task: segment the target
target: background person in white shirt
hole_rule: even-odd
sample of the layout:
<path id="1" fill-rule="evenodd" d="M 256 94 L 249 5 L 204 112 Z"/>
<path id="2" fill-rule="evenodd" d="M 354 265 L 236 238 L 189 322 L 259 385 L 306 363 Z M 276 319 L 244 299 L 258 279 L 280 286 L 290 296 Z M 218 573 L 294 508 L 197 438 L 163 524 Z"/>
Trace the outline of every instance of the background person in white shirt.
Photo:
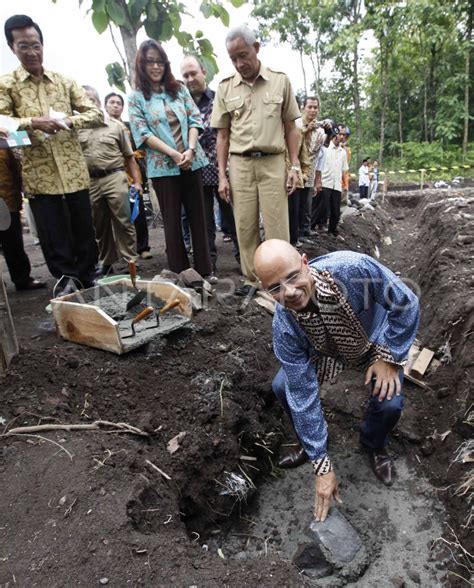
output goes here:
<path id="1" fill-rule="evenodd" d="M 370 185 L 369 170 L 369 159 L 364 159 L 360 168 L 359 169 L 359 190 L 360 198 L 368 198 L 368 189 Z"/>
<path id="2" fill-rule="evenodd" d="M 317 225 L 320 229 L 325 227 L 329 218 L 328 233 L 337 236 L 338 234 L 337 228 L 340 217 L 340 212 L 343 172 L 348 171 L 348 166 L 346 152 L 342 149 L 341 144 L 345 137 L 345 128 L 334 125 L 332 133 L 333 135 L 326 150 L 324 152 L 324 166 L 321 176 L 321 180 L 322 190 L 317 202 L 312 219 L 313 227 Z"/>

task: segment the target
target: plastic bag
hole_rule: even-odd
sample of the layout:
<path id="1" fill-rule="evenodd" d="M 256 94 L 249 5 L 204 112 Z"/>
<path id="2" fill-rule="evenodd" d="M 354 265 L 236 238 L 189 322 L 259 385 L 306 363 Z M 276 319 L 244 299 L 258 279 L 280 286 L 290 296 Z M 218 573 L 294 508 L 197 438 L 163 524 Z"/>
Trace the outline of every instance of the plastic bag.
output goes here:
<path id="1" fill-rule="evenodd" d="M 132 185 L 129 189 L 130 214 L 130 219 L 132 223 L 134 223 L 139 213 L 139 198 L 140 198 L 139 194 L 135 188 Z"/>

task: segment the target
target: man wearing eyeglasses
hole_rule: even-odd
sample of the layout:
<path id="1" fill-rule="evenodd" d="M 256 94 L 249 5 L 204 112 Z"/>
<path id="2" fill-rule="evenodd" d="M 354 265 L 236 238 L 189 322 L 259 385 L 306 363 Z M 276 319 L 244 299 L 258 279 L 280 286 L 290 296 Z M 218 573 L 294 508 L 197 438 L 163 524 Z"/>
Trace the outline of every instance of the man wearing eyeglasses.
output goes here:
<path id="1" fill-rule="evenodd" d="M 100 109 L 92 104 L 83 90 L 71 79 L 43 67 L 43 37 L 40 27 L 27 15 L 15 15 L 5 21 L 5 34 L 8 45 L 20 62 L 20 67 L 13 72 L 0 77 L 0 114 L 12 117 L 17 121 L 19 129 L 27 131 L 32 145 L 23 148 L 22 175 L 24 189 L 30 198 L 30 204 L 36 223 L 41 246 L 49 271 L 59 280 L 56 295 L 63 295 L 71 292 L 81 285 L 85 287 L 93 286 L 97 253 L 89 199 L 89 175 L 77 136 L 77 129 L 101 126 L 103 122 L 103 115 Z"/>
<path id="2" fill-rule="evenodd" d="M 315 473 L 315 516 L 317 521 L 325 521 L 332 499 L 339 501 L 338 487 L 333 464 L 327 450 L 328 433 L 321 406 L 319 389 L 322 382 L 331 381 L 347 366 L 365 371 L 365 384 L 372 386 L 366 415 L 360 427 L 360 443 L 369 455 L 372 471 L 386 485 L 392 485 L 395 473 L 392 460 L 385 450 L 388 435 L 398 422 L 403 406 L 402 384 L 403 378 L 402 368 L 416 334 L 419 318 L 418 298 L 395 274 L 371 257 L 351 251 L 340 251 L 327 254 L 311 262 L 288 243 L 278 240 L 268 240 L 261 244 L 255 254 L 255 271 L 262 285 L 277 301 L 273 324 L 273 348 L 281 367 L 273 382 L 273 390 L 291 420 L 301 445 L 297 450 L 283 457 L 277 465 L 281 468 L 295 468 L 311 459 Z"/>

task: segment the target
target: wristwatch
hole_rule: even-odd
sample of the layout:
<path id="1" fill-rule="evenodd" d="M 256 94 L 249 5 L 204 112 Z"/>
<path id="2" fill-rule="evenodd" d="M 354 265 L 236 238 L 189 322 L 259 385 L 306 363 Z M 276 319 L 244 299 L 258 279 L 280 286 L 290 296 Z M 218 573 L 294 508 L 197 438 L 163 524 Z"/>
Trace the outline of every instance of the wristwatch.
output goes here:
<path id="1" fill-rule="evenodd" d="M 290 171 L 302 172 L 301 171 L 301 167 L 296 165 L 291 165 L 289 169 L 290 169 Z"/>

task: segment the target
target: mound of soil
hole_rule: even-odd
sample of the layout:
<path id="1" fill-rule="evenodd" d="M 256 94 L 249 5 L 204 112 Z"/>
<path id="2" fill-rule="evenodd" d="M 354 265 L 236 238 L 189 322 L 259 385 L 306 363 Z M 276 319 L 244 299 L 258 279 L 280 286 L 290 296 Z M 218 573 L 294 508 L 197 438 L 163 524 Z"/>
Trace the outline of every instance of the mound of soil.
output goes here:
<path id="1" fill-rule="evenodd" d="M 8 427 L 52 423 L 89 423 L 99 420 L 129 424 L 146 433 L 146 437 L 110 431 L 47 432 L 1 439 L 0 467 L 3 482 L 0 500 L 0 585 L 154 585 L 212 586 L 252 584 L 299 586 L 307 581 L 290 562 L 290 548 L 283 550 L 281 533 L 271 535 L 257 555 L 232 553 L 229 541 L 234 532 L 249 533 L 249 520 L 257 511 L 261 488 L 268 509 L 279 446 L 290 438 L 287 424 L 272 395 L 271 382 L 277 367 L 271 348 L 271 317 L 258 306 L 217 294 L 193 320 L 191 325 L 121 357 L 59 340 L 44 310 L 47 301 L 41 292 L 22 294 L 8 291 L 22 350 L 0 381 L 0 415 Z M 446 487 L 464 476 L 466 465 L 456 464 L 446 473 L 454 452 L 467 434 L 461 423 L 468 407 L 466 393 L 472 373 L 472 351 L 468 346 L 473 310 L 466 301 L 473 271 L 468 264 L 469 239 L 457 237 L 472 235 L 471 211 L 462 202 L 472 202 L 472 191 L 450 192 L 456 203 L 426 193 L 405 206 L 391 199 L 382 207 L 346 218 L 338 238 L 320 234 L 304 247 L 310 258 L 333 250 L 350 249 L 374 255 L 403 275 L 420 283 L 425 315 L 419 337 L 425 345 L 436 349 L 449 340 L 452 361 L 430 376 L 428 391 L 406 385 L 409 406 L 395 442 L 397 452 L 439 489 Z M 355 442 L 363 400 L 346 392 L 348 386 L 360 387 L 360 374 L 348 374 L 323 393 L 335 454 Z M 447 520 L 465 543 L 466 499 L 445 491 L 440 494 L 448 506 Z M 239 282 L 230 247 L 219 241 L 219 276 Z M 139 271 L 143 277 L 155 276 L 166 263 L 162 252 Z M 35 276 L 48 276 L 39 253 L 29 242 L 27 249 L 33 263 Z M 313 509 L 306 496 L 289 495 L 287 501 L 301 511 Z M 448 430 L 452 430 L 443 443 L 428 436 Z M 152 241 L 162 247 L 162 231 L 152 231 Z M 177 450 L 171 453 L 167 444 L 180 433 Z M 442 552 L 442 565 L 459 570 Z M 353 505 L 354 512 L 369 508 L 363 503 Z M 349 476 L 345 481 L 349 488 L 356 478 Z M 304 526 L 303 517 L 294 527 Z"/>

